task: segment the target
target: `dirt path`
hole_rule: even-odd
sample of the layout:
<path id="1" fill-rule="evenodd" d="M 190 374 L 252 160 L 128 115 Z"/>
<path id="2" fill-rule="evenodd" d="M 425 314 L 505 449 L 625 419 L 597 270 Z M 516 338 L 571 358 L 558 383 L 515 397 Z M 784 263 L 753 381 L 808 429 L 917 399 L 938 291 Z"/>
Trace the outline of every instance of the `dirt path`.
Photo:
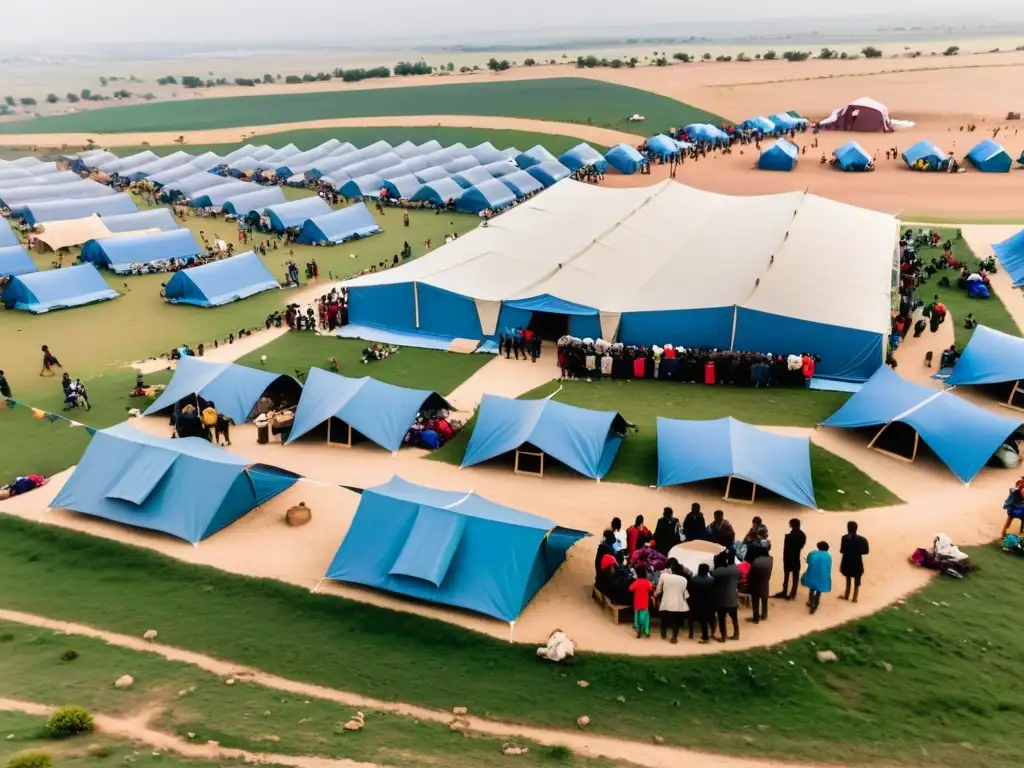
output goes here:
<path id="1" fill-rule="evenodd" d="M 226 748 L 214 743 L 190 743 L 172 735 L 149 728 L 150 712 L 129 719 L 112 717 L 92 712 L 97 732 L 116 738 L 144 744 L 153 749 L 173 752 L 187 758 L 209 760 L 241 760 L 249 764 L 270 764 L 300 768 L 384 768 L 378 764 L 342 759 L 257 753 L 233 748 Z M 54 708 L 36 703 L 0 698 L 0 710 L 17 712 L 40 717 L 47 716 Z"/>
<path id="2" fill-rule="evenodd" d="M 480 402 L 484 394 L 493 394 L 511 398 L 515 398 L 559 377 L 559 373 L 556 363 L 556 349 L 554 343 L 545 343 L 540 359 L 535 363 L 525 362 L 521 360 L 507 360 L 501 356 L 496 356 L 447 396 L 450 403 L 462 414 L 472 413 Z"/>
<path id="3" fill-rule="evenodd" d="M 193 652 L 87 626 L 14 611 L 0 610 L 0 619 L 55 631 L 99 639 L 116 646 L 155 654 L 169 660 L 193 665 L 215 675 L 235 677 L 276 690 L 334 702 L 352 707 L 388 712 L 440 724 L 449 724 L 454 717 L 447 712 L 401 703 L 382 701 L 335 689 L 294 681 Z M 618 739 L 582 732 L 567 732 L 495 722 L 470 715 L 464 718 L 469 724 L 469 732 L 496 738 L 523 738 L 548 746 L 564 745 L 581 755 L 630 762 L 652 768 L 662 768 L 666 765 L 712 768 L 781 768 L 782 763 L 716 756 L 683 749 Z M 144 741 L 162 749 L 170 749 L 191 757 L 245 757 L 251 753 L 182 742 L 171 736 L 147 729 L 145 722 L 116 720 L 97 716 L 97 725 L 106 733 Z M 253 755 L 261 761 L 307 768 L 358 768 L 370 764 L 349 761 L 269 755 Z M 36 704 L 25 704 L 32 711 L 21 709 L 31 714 L 47 714 L 47 708 Z M 220 750 L 212 754 L 184 751 L 205 748 Z M 12 702 L 0 698 L 0 709 L 9 708 Z M 472 702 L 455 702 L 462 705 L 472 708 Z M 116 730 L 126 724 L 130 730 Z"/>
<path id="4" fill-rule="evenodd" d="M 64 146 L 85 145 L 90 139 L 105 148 L 132 147 L 148 144 L 155 146 L 171 145 L 184 136 L 186 151 L 190 144 L 200 145 L 224 143 L 233 144 L 263 135 L 300 130 L 355 127 L 421 126 L 496 129 L 578 137 L 583 140 L 609 146 L 624 142 L 634 145 L 644 140 L 647 136 L 587 125 L 522 118 L 463 115 L 412 115 L 345 118 L 180 132 L 176 131 L 125 133 L 12 134 L 0 136 L 0 146 L 29 146 L 43 148 L 60 148 Z"/>

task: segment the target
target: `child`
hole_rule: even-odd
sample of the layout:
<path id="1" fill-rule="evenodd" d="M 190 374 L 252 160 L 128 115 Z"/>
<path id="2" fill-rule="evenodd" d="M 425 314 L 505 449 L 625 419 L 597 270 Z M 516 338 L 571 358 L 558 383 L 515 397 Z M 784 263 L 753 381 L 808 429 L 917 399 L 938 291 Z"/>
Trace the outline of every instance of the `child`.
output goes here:
<path id="1" fill-rule="evenodd" d="M 816 549 L 808 554 L 806 558 L 806 568 L 800 583 L 809 590 L 808 606 L 811 614 L 815 613 L 819 606 L 822 594 L 830 592 L 831 588 L 832 558 L 829 552 L 829 543 L 820 540 Z"/>
<path id="2" fill-rule="evenodd" d="M 43 367 L 39 376 L 51 376 L 55 375 L 53 369 L 55 367 L 61 368 L 62 367 L 58 360 L 50 351 L 47 345 L 43 345 L 41 349 L 43 354 Z"/>
<path id="3" fill-rule="evenodd" d="M 634 626 L 637 638 L 650 637 L 650 616 L 649 611 L 650 597 L 654 587 L 647 578 L 646 567 L 640 566 L 636 568 L 637 578 L 629 587 L 629 591 L 633 594 Z"/>

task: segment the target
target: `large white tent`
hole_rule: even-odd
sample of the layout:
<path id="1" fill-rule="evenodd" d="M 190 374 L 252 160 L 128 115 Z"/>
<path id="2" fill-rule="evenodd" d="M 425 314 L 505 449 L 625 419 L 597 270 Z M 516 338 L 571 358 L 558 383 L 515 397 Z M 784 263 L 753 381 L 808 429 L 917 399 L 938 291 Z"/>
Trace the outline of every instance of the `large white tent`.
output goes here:
<path id="1" fill-rule="evenodd" d="M 610 189 L 565 180 L 474 231 L 404 266 L 348 280 L 351 325 L 403 334 L 489 340 L 504 328 L 525 325 L 539 312 L 563 316 L 571 333 L 645 345 L 660 344 L 789 354 L 806 351 L 820 355 L 819 375 L 864 381 L 883 361 L 885 340 L 891 321 L 891 284 L 897 256 L 898 223 L 895 217 L 800 192 L 738 198 L 698 190 L 670 181 L 648 188 Z"/>

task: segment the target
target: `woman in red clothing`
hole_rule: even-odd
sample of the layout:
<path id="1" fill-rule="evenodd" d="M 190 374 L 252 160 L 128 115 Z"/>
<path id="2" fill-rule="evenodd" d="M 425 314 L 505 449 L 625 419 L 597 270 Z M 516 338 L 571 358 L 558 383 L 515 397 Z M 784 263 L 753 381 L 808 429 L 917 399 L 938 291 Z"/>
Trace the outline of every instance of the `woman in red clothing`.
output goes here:
<path id="1" fill-rule="evenodd" d="M 810 387 L 811 381 L 814 375 L 815 369 L 815 362 L 813 357 L 807 353 L 804 353 L 802 357 L 802 372 L 806 387 Z"/>
<path id="2" fill-rule="evenodd" d="M 626 529 L 627 552 L 630 556 L 639 548 L 643 547 L 645 543 L 652 538 L 651 532 L 644 523 L 643 515 L 637 515 L 635 519 L 634 525 Z"/>

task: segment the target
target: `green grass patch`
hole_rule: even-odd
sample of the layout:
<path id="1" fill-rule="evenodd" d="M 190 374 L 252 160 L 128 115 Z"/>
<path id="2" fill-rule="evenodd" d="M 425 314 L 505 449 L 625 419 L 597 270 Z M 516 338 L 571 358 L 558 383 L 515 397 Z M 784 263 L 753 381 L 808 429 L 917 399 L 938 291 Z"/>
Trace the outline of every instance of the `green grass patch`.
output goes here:
<path id="1" fill-rule="evenodd" d="M 921 592 L 874 616 L 766 649 L 703 657 L 661 658 L 582 654 L 568 667 L 539 663 L 532 647 L 514 645 L 411 614 L 397 613 L 268 580 L 248 579 L 71 531 L 0 516 L 0 606 L 132 634 L 157 627 L 162 642 L 223 657 L 280 675 L 377 697 L 447 709 L 457 704 L 490 717 L 557 728 L 571 728 L 579 714 L 589 715 L 593 732 L 643 740 L 659 734 L 669 743 L 759 757 L 851 764 L 920 765 L 923 750 L 951 765 L 1001 768 L 1019 765 L 1018 715 L 1024 712 L 1024 695 L 1016 684 L 1019 617 L 1024 609 L 1024 592 L 1006 587 L 1020 580 L 1024 564 L 992 547 L 970 549 L 970 556 L 983 569 L 965 581 L 937 579 Z M 62 637 L 54 657 L 72 642 L 83 657 L 72 663 L 64 685 L 74 680 L 74 666 L 87 659 L 79 638 Z M 832 649 L 841 661 L 820 665 L 814 652 Z M 830 610 L 843 610 L 834 593 L 826 598 Z M 590 682 L 586 690 L 575 685 L 580 678 Z M 11 684 L 1 675 L 0 692 Z"/>
<path id="2" fill-rule="evenodd" d="M 725 386 L 715 387 L 654 381 L 607 380 L 593 382 L 573 381 L 561 382 L 562 389 L 553 397 L 558 401 L 593 410 L 618 411 L 640 430 L 627 436 L 606 480 L 646 486 L 655 485 L 657 478 L 657 443 L 656 420 L 658 416 L 676 419 L 711 419 L 729 416 L 756 425 L 814 427 L 837 410 L 850 395 L 844 393 L 788 388 L 767 390 Z M 900 503 L 900 499 L 844 459 L 812 444 L 811 449 L 812 478 L 819 508 L 838 511 L 855 510 Z M 430 454 L 429 459 L 460 465 L 475 424 L 475 418 L 450 443 Z M 560 383 L 550 383 L 523 395 L 526 399 L 545 397 L 557 389 Z"/>
<path id="3" fill-rule="evenodd" d="M 365 364 L 361 362 L 363 349 L 368 346 L 368 342 L 352 339 L 338 339 L 306 333 L 288 335 L 238 359 L 239 364 L 292 375 L 298 370 L 305 374 L 312 366 L 329 370 L 331 357 L 338 359 L 340 374 L 350 377 L 370 376 L 378 380 L 395 385 L 436 391 L 446 396 L 493 358 L 485 354 L 460 354 L 404 346 L 396 353 L 383 360 Z M 265 354 L 266 362 L 260 360 Z"/>
<path id="4" fill-rule="evenodd" d="M 721 123 L 723 118 L 675 100 L 640 89 L 584 78 L 554 78 L 533 80 L 483 82 L 426 86 L 274 95 L 206 98 L 201 101 L 175 101 L 119 107 L 0 124 L 0 133 L 52 133 L 75 132 L 116 133 L 210 129 L 339 118 L 448 114 L 518 117 L 597 125 L 631 132 L 635 129 L 627 118 L 639 112 L 658 130 L 699 122 Z"/>
<path id="5" fill-rule="evenodd" d="M 959 217 L 943 215 L 920 213 L 910 213 L 904 212 L 899 215 L 900 220 L 904 222 L 931 224 L 958 225 L 1005 225 L 1024 224 L 1024 217 Z"/>

